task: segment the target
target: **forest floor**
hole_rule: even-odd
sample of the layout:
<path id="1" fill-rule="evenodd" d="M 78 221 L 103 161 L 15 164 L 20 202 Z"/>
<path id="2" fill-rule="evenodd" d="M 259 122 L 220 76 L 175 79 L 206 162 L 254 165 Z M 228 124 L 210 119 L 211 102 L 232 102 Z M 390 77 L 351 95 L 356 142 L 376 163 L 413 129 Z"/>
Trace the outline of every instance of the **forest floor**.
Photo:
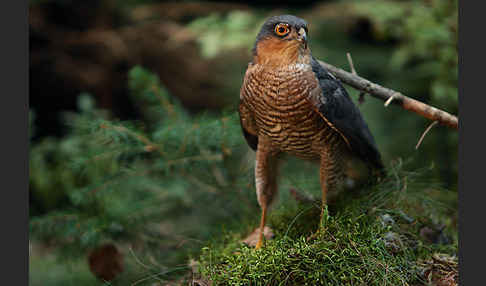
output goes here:
<path id="1" fill-rule="evenodd" d="M 457 230 L 448 214 L 448 207 L 434 198 L 433 186 L 421 183 L 421 174 L 399 171 L 378 185 L 351 194 L 345 193 L 326 211 L 321 225 L 319 227 L 320 203 L 304 200 L 285 203 L 274 210 L 268 223 L 273 233 L 273 238 L 268 240 L 262 249 L 257 250 L 243 243 L 247 234 L 253 231 L 252 223 L 242 225 L 242 231 L 228 232 L 202 249 L 202 255 L 192 262 L 199 284 L 204 285 L 211 281 L 210 285 L 458 285 Z"/>

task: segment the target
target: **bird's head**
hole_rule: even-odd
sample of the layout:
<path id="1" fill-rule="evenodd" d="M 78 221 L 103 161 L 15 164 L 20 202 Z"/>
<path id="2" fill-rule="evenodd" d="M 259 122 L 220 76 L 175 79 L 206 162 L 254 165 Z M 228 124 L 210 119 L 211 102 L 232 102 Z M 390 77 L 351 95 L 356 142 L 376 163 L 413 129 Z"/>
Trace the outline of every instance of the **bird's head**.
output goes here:
<path id="1" fill-rule="evenodd" d="M 309 60 L 310 51 L 307 44 L 308 40 L 307 33 L 307 21 L 292 15 L 281 15 L 271 17 L 266 20 L 257 36 L 253 51 L 254 61 L 255 63 L 278 66 L 299 63 Z"/>

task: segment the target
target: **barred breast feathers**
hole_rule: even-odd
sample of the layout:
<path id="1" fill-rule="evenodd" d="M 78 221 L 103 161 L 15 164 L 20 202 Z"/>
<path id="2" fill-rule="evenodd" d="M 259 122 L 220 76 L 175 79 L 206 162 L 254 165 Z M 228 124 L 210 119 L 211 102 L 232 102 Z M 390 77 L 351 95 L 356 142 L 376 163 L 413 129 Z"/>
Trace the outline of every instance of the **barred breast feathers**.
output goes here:
<path id="1" fill-rule="evenodd" d="M 314 157 L 321 147 L 323 139 L 330 144 L 334 144 L 337 136 L 332 136 L 335 132 L 341 135 L 347 144 L 346 138 L 315 110 L 315 104 L 311 101 L 319 96 L 312 96 L 316 92 L 321 92 L 318 81 L 313 75 L 311 66 L 303 63 L 296 63 L 285 67 L 268 69 L 264 66 L 250 64 L 246 73 L 240 96 L 245 103 L 252 112 L 260 134 L 269 137 L 282 150 L 301 157 Z"/>

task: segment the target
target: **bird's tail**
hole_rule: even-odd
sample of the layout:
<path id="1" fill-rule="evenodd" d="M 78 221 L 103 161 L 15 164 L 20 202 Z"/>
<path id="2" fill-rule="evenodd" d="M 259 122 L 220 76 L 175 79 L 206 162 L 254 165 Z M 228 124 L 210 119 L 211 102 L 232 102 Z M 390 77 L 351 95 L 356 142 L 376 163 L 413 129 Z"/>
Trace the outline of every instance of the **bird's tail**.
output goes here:
<path id="1" fill-rule="evenodd" d="M 387 176 L 387 173 L 384 165 L 380 158 L 379 160 L 376 161 L 368 164 L 368 169 L 370 173 L 370 183 L 374 184 L 382 182 Z"/>

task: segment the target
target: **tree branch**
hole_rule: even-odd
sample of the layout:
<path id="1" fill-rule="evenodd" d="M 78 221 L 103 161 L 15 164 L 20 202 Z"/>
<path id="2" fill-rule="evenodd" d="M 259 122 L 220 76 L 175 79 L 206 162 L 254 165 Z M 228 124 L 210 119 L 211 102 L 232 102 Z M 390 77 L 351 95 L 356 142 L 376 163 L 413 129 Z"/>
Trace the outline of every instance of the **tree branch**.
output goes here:
<path id="1" fill-rule="evenodd" d="M 439 109 L 431 106 L 419 101 L 406 96 L 401 93 L 379 85 L 361 77 L 348 72 L 322 61 L 318 61 L 322 66 L 343 82 L 351 86 L 356 89 L 364 92 L 382 100 L 387 102 L 386 106 L 391 103 L 398 105 L 405 109 L 416 113 L 426 118 L 447 126 L 453 128 L 458 129 L 458 118 L 455 116 Z"/>
<path id="2" fill-rule="evenodd" d="M 348 62 L 350 66 L 352 74 L 356 76 L 358 76 L 358 75 L 354 67 L 353 61 L 350 53 L 348 51 L 347 56 Z M 358 101 L 361 105 L 364 102 L 364 98 L 365 92 L 361 91 L 358 97 Z"/>
<path id="3" fill-rule="evenodd" d="M 417 150 L 421 144 L 426 135 L 430 130 L 430 129 L 438 123 L 437 121 L 433 121 L 423 133 L 418 142 L 415 148 Z"/>

